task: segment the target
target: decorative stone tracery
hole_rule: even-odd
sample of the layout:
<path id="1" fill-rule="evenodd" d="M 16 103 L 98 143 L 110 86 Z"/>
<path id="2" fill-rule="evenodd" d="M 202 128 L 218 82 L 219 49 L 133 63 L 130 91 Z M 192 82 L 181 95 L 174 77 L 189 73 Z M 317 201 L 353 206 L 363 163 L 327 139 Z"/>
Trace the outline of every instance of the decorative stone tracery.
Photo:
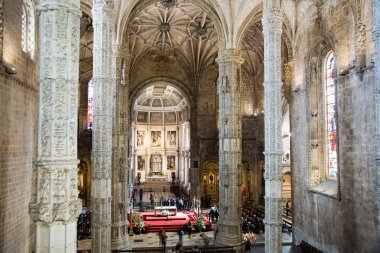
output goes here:
<path id="1" fill-rule="evenodd" d="M 36 178 L 36 187 L 37 191 L 32 200 L 29 211 L 32 218 L 36 223 L 36 252 L 76 252 L 76 222 L 81 204 L 78 199 L 77 180 L 77 132 L 78 76 L 79 42 L 80 0 L 44 0 L 39 3 L 38 9 L 40 16 L 40 72 L 39 76 L 40 90 L 38 129 L 38 137 L 37 158 L 35 162 Z"/>
<path id="2" fill-rule="evenodd" d="M 241 140 L 242 136 L 240 87 L 241 83 L 241 65 L 244 60 L 236 49 L 228 49 L 220 54 L 217 60 L 219 67 L 218 92 L 219 98 L 219 125 L 220 129 L 219 134 L 219 190 L 219 204 L 220 210 L 219 231 L 217 239 L 217 243 L 223 245 L 239 245 L 241 242 L 241 228 L 240 224 L 241 220 L 241 175 L 242 145 Z"/>
<path id="3" fill-rule="evenodd" d="M 129 98 L 129 81 L 126 76 L 127 60 L 123 50 L 125 49 L 118 46 L 113 46 L 113 82 L 116 89 L 115 122 L 114 120 L 113 135 L 113 141 L 112 182 L 113 193 L 112 197 L 112 216 L 111 249 L 118 249 L 127 247 L 129 242 L 128 227 L 129 198 L 128 181 L 128 168 L 129 124 L 129 114 L 128 110 Z"/>
<path id="4" fill-rule="evenodd" d="M 282 125 L 281 98 L 282 79 L 281 50 L 281 44 L 282 24 L 283 20 L 280 7 L 275 3 L 268 2 L 264 2 L 263 20 L 262 18 L 264 39 L 264 66 L 265 122 L 265 171 L 264 175 L 265 181 L 265 225 L 265 252 L 270 253 L 277 253 L 281 252 L 282 236 L 282 207 L 281 203 L 282 199 L 282 144 L 281 129 Z"/>
<path id="5" fill-rule="evenodd" d="M 91 178 L 92 182 L 91 200 L 92 222 L 91 226 L 92 252 L 111 252 L 111 227 L 112 177 L 112 138 L 114 107 L 115 83 L 115 76 L 114 55 L 112 46 L 113 30 L 113 18 L 114 12 L 112 0 L 93 0 L 93 20 L 94 34 L 93 57 L 94 112 L 93 122 L 92 166 L 92 174 Z"/>

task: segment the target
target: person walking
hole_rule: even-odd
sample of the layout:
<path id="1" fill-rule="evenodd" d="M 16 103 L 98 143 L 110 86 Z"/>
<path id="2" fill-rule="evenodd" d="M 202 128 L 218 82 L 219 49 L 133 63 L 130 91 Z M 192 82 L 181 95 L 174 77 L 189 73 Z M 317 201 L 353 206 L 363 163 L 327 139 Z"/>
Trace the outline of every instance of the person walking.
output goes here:
<path id="1" fill-rule="evenodd" d="M 166 241 L 168 238 L 168 237 L 165 232 L 164 229 L 161 234 L 160 239 L 162 246 L 162 252 L 166 253 L 164 252 L 166 252 Z"/>
<path id="2" fill-rule="evenodd" d="M 165 253 L 166 251 L 166 247 L 167 237 L 166 233 L 162 228 L 159 233 L 159 237 L 161 245 L 162 245 L 163 251 Z"/>

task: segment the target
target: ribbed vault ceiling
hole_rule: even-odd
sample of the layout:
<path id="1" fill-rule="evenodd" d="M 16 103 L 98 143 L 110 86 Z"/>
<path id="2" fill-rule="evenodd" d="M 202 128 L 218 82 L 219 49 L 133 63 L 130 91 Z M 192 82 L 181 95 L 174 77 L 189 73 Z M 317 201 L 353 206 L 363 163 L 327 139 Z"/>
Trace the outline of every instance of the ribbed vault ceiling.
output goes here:
<path id="1" fill-rule="evenodd" d="M 259 22 L 254 24 L 246 31 L 240 46 L 241 51 L 242 55 L 245 60 L 242 66 L 247 73 L 251 76 L 257 76 L 263 71 L 264 57 L 264 41 L 261 22 Z"/>
<path id="2" fill-rule="evenodd" d="M 131 57 L 131 70 L 139 66 L 140 62 L 147 57 L 152 57 L 153 59 L 165 57 L 177 57 L 178 60 L 189 73 L 198 76 L 211 65 L 214 64 L 216 56 L 218 51 L 217 44 L 218 39 L 214 24 L 206 12 L 194 4 L 186 2 L 180 3 L 170 8 L 163 7 L 160 2 L 156 2 L 143 10 L 135 14 L 129 27 L 129 42 Z"/>
<path id="3" fill-rule="evenodd" d="M 92 78 L 93 58 L 93 52 L 92 54 L 93 46 L 93 32 L 92 19 L 87 14 L 83 13 L 82 17 L 80 21 L 80 61 L 79 65 L 80 77 L 80 82 L 88 82 Z"/>

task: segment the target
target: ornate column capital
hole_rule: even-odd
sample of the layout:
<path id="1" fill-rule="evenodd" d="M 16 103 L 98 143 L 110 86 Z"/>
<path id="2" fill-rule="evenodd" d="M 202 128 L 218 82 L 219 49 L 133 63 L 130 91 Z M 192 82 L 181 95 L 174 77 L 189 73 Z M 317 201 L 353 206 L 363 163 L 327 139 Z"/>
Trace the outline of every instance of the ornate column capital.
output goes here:
<path id="1" fill-rule="evenodd" d="M 226 50 L 219 52 L 218 59 L 217 57 L 216 62 L 220 65 L 223 63 L 233 62 L 239 65 L 239 66 L 244 62 L 244 58 L 241 57 L 241 55 L 240 50 L 236 49 L 226 49 Z"/>
<path id="2" fill-rule="evenodd" d="M 66 11 L 78 17 L 82 17 L 82 13 L 80 10 L 80 0 L 65 1 L 59 0 L 41 0 L 37 6 L 36 5 L 37 15 L 41 15 L 41 12 L 52 11 Z"/>
<path id="3" fill-rule="evenodd" d="M 262 22 L 263 26 L 263 31 L 264 33 L 269 31 L 268 29 L 270 29 L 270 31 L 278 31 L 280 32 L 282 31 L 283 17 L 282 12 L 280 8 L 271 8 L 269 9 L 264 9 L 263 12 Z"/>
<path id="4" fill-rule="evenodd" d="M 101 8 L 99 9 L 108 8 L 113 9 L 114 7 L 114 1 L 112 0 L 93 0 L 93 9 L 97 9 Z"/>

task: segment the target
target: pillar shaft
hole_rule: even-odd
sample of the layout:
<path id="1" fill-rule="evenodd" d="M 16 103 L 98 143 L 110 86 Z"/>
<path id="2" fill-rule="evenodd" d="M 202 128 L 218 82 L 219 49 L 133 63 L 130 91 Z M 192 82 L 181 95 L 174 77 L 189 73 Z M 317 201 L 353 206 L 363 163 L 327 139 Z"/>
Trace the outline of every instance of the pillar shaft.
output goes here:
<path id="1" fill-rule="evenodd" d="M 78 88 L 79 48 L 80 0 L 42 0 L 38 6 L 39 15 L 40 53 L 39 57 L 40 61 L 39 83 L 40 87 L 39 102 L 38 137 L 37 158 L 35 162 L 36 176 L 36 192 L 30 205 L 30 213 L 36 224 L 36 252 L 76 252 L 76 223 L 81 205 L 78 199 L 77 182 L 77 142 Z"/>
<path id="2" fill-rule="evenodd" d="M 373 1 L 373 31 L 372 35 L 375 47 L 375 53 L 374 57 L 375 69 L 374 74 L 375 82 L 374 80 L 375 86 L 375 97 L 376 115 L 377 125 L 376 123 L 377 129 L 376 128 L 377 138 L 377 158 L 380 163 L 380 2 L 378 1 Z"/>
<path id="3" fill-rule="evenodd" d="M 376 149 L 376 159 L 377 163 L 376 164 L 378 168 L 378 182 L 380 181 L 380 168 L 379 170 L 380 164 L 380 1 L 373 0 L 373 39 L 375 47 L 374 63 L 375 63 L 374 79 L 375 101 L 376 125 L 377 148 Z M 378 218 L 380 221 L 380 184 L 378 183 L 377 188 L 377 195 L 376 202 L 378 209 Z M 380 228 L 380 225 L 377 226 Z"/>
<path id="4" fill-rule="evenodd" d="M 241 244 L 241 163 L 242 155 L 241 132 L 241 109 L 240 86 L 240 71 L 241 65 L 244 61 L 237 50 L 230 49 L 220 53 L 217 61 L 219 65 L 218 93 L 219 97 L 219 124 L 220 128 L 219 133 L 219 189 L 220 217 L 218 227 L 219 231 L 217 239 L 217 244 L 235 246 Z"/>
<path id="5" fill-rule="evenodd" d="M 111 252 L 111 212 L 112 190 L 111 180 L 112 176 L 112 132 L 114 109 L 114 98 L 115 90 L 113 76 L 114 75 L 113 64 L 112 40 L 113 36 L 113 1 L 93 0 L 93 18 L 94 34 L 93 57 L 93 74 L 94 96 L 94 116 L 92 148 L 92 173 L 91 178 L 92 182 L 91 197 L 92 222 L 91 227 L 92 252 Z"/>
<path id="6" fill-rule="evenodd" d="M 274 5 L 267 3 L 264 7 L 262 23 L 263 23 L 264 44 L 264 87 L 265 127 L 265 172 L 264 176 L 265 180 L 265 252 L 270 253 L 278 253 L 282 252 L 281 246 L 282 244 L 282 208 L 281 204 L 282 194 L 282 146 L 281 129 L 282 125 L 281 98 L 282 77 L 281 44 L 282 22 L 282 15 L 281 10 Z"/>
<path id="7" fill-rule="evenodd" d="M 116 101 L 115 114 L 116 118 L 114 122 L 113 137 L 113 150 L 112 189 L 112 234 L 111 244 L 112 249 L 119 249 L 127 247 L 129 242 L 128 227 L 129 196 L 128 179 L 128 159 L 129 137 L 128 139 L 129 114 L 128 110 L 129 106 L 128 82 L 125 75 L 127 59 L 122 55 L 123 49 L 117 46 L 113 46 L 113 56 L 114 84 L 116 88 Z"/>

